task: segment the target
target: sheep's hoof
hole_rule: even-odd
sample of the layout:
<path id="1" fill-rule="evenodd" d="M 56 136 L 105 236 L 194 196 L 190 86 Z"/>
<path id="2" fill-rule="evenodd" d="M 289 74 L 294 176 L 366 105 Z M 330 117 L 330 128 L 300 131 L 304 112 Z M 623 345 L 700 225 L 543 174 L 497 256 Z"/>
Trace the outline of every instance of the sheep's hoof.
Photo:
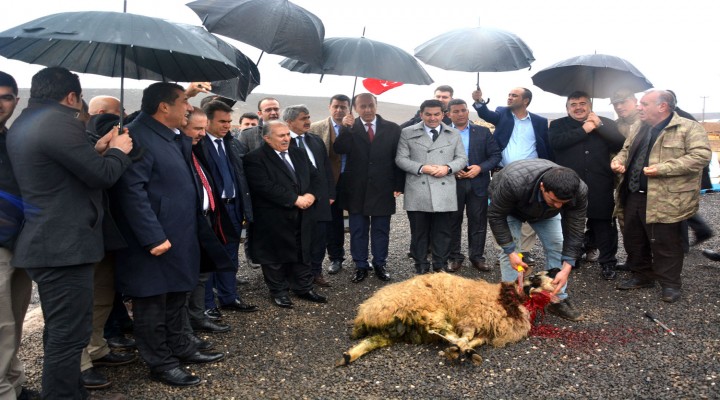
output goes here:
<path id="1" fill-rule="evenodd" d="M 447 359 L 453 361 L 451 360 L 456 360 L 460 355 L 460 350 L 458 346 L 450 346 L 444 350 L 444 354 Z"/>
<path id="2" fill-rule="evenodd" d="M 350 362 L 350 355 L 347 353 L 343 353 L 343 358 L 339 360 L 335 363 L 335 367 L 347 366 Z"/>
<path id="3" fill-rule="evenodd" d="M 470 349 L 466 351 L 466 356 L 471 360 L 474 365 L 480 365 L 482 362 L 482 358 L 474 349 Z"/>

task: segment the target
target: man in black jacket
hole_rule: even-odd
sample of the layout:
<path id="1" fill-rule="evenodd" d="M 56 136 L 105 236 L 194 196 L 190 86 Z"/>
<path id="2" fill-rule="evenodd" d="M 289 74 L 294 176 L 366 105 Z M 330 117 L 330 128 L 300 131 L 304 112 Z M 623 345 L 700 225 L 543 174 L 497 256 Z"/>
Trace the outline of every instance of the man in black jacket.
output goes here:
<path id="1" fill-rule="evenodd" d="M 504 168 L 493 177 L 489 188 L 491 201 L 488 212 L 488 220 L 495 239 L 503 251 L 500 258 L 502 281 L 509 282 L 517 280 L 518 267 L 528 268 L 516 250 L 519 246 L 521 226 L 523 222 L 528 222 L 541 240 L 545 251 L 545 269 L 561 268 L 553 280 L 559 302 L 551 305 L 548 310 L 552 313 L 569 320 L 576 321 L 582 319 L 581 313 L 574 309 L 567 299 L 565 289 L 571 269 L 581 252 L 587 205 L 587 187 L 573 170 L 542 159 L 516 160 Z"/>
<path id="2" fill-rule="evenodd" d="M 131 163 L 127 154 L 132 148 L 132 139 L 127 135 L 109 134 L 101 138 L 94 148 L 87 140 L 84 123 L 78 119 L 82 106 L 82 91 L 78 76 L 59 66 L 40 70 L 32 79 L 29 104 L 15 122 L 8 135 L 7 146 L 13 168 L 24 201 L 34 207 L 35 212 L 25 212 L 25 222 L 19 234 L 12 263 L 14 267 L 25 268 L 28 274 L 38 285 L 45 322 L 43 373 L 43 398 L 54 399 L 83 398 L 87 396 L 80 378 L 80 354 L 90 339 L 93 298 L 93 265 L 104 258 L 102 190 L 113 185 Z"/>

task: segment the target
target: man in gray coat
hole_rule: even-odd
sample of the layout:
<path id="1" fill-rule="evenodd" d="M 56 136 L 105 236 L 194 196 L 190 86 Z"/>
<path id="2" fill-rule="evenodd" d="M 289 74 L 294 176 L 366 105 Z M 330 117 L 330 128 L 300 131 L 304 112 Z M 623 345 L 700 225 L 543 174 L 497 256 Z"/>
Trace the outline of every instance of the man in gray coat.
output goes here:
<path id="1" fill-rule="evenodd" d="M 456 182 L 453 174 L 459 171 L 467 165 L 467 157 L 459 131 L 442 123 L 444 108 L 442 101 L 432 99 L 424 101 L 420 107 L 420 116 L 423 121 L 402 130 L 395 162 L 400 169 L 406 172 L 404 208 L 407 212 L 411 230 L 411 248 L 417 274 L 430 273 L 430 265 L 427 259 L 428 246 L 432 248 L 432 266 L 434 271 L 447 270 L 447 262 L 450 250 L 451 232 L 450 224 L 452 212 L 457 211 Z"/>

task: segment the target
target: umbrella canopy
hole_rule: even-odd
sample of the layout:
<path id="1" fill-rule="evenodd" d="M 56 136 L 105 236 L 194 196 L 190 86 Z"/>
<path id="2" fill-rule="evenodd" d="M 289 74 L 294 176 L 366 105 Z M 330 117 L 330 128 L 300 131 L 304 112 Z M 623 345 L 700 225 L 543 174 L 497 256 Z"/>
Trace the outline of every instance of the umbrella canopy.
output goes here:
<path id="1" fill-rule="evenodd" d="M 23 24 L 0 33 L 0 55 L 10 59 L 48 66 L 60 66 L 76 72 L 89 73 L 112 77 L 125 77 L 163 81 L 212 81 L 236 77 L 239 72 L 237 67 L 213 46 L 206 41 L 197 40 L 197 36 L 177 25 L 161 19 L 127 13 L 89 11 L 53 14 Z"/>
<path id="2" fill-rule="evenodd" d="M 225 56 L 229 59 L 234 61 L 240 72 L 237 77 L 227 80 L 212 81 L 212 92 L 224 97 L 236 100 L 245 101 L 252 90 L 260 84 L 260 74 L 256 64 L 235 47 L 214 35 L 210 34 L 202 27 L 190 25 L 178 24 L 186 29 L 200 38 L 207 41 L 214 46 Z"/>
<path id="3" fill-rule="evenodd" d="M 322 45 L 325 34 L 324 25 L 319 18 L 305 9 L 287 0 L 198 0 L 187 4 L 202 20 L 203 25 L 211 32 L 229 37 L 251 45 L 269 53 L 281 55 L 317 65 L 322 62 Z"/>
<path id="4" fill-rule="evenodd" d="M 323 46 L 323 61 L 320 66 L 311 65 L 298 60 L 286 58 L 279 65 L 294 72 L 338 75 L 373 78 L 413 84 L 425 85 L 433 83 L 432 79 L 414 57 L 405 51 L 395 46 L 361 37 L 357 38 L 339 37 L 325 39 Z"/>
<path id="5" fill-rule="evenodd" d="M 479 27 L 452 30 L 440 35 L 422 44 L 415 49 L 415 57 L 427 64 L 446 70 L 472 72 L 490 72 L 513 71 L 529 67 L 535 59 L 532 52 L 525 42 L 514 34 L 503 30 Z"/>
<path id="6" fill-rule="evenodd" d="M 534 85 L 546 91 L 562 96 L 567 96 L 578 90 L 587 92 L 593 98 L 610 98 L 617 89 L 627 89 L 634 93 L 643 91 L 653 87 L 650 81 L 635 67 L 629 62 L 619 57 L 601 54 L 592 54 L 573 57 L 554 64 L 540 71 L 531 77 Z"/>

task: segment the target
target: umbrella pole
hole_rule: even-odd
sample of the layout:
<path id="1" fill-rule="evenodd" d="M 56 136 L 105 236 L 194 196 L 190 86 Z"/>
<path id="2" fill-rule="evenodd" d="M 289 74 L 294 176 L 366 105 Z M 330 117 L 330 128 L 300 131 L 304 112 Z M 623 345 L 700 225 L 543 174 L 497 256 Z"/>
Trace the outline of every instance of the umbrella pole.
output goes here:
<path id="1" fill-rule="evenodd" d="M 356 88 L 357 84 L 357 76 L 355 76 L 353 88 L 352 95 L 351 99 L 354 99 L 355 95 Z"/>
<path id="2" fill-rule="evenodd" d="M 125 55 L 126 47 L 122 45 L 121 50 L 121 56 L 120 79 L 121 77 L 120 84 L 120 112 L 121 112 L 119 120 L 120 120 L 119 125 L 119 129 L 118 134 L 123 134 L 124 118 L 123 116 L 124 112 L 124 85 L 125 63 Z"/>
<path id="3" fill-rule="evenodd" d="M 256 63 L 255 62 L 256 66 L 259 65 L 261 59 L 264 53 L 264 51 L 261 51 L 261 53 Z"/>
<path id="4" fill-rule="evenodd" d="M 477 90 L 480 90 L 479 81 L 479 72 L 477 72 L 477 76 L 476 85 Z"/>

